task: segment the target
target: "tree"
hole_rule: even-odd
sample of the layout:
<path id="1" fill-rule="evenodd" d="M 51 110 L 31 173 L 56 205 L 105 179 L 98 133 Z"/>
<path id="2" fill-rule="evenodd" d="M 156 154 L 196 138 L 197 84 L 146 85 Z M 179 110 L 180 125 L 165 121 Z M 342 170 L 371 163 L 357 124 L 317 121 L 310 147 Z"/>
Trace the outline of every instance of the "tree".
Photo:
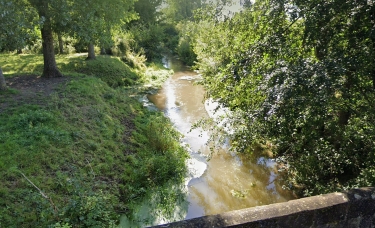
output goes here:
<path id="1" fill-rule="evenodd" d="M 229 122 L 235 131 L 231 136 L 233 147 L 239 151 L 249 151 L 253 142 L 270 142 L 276 146 L 276 155 L 288 174 L 290 187 L 298 187 L 299 193 L 306 195 L 316 194 L 348 188 L 375 184 L 374 172 L 375 152 L 372 145 L 375 139 L 375 130 L 372 126 L 375 119 L 374 75 L 375 70 L 374 27 L 375 5 L 368 1 L 324 1 L 278 0 L 264 1 L 258 0 L 244 11 L 222 21 L 212 17 L 198 24 L 201 28 L 194 49 L 198 56 L 198 66 L 203 74 L 203 82 L 209 96 L 217 100 L 232 111 L 233 115 Z"/>
<path id="2" fill-rule="evenodd" d="M 194 10 L 201 8 L 203 4 L 202 0 L 193 0 L 189 1 L 181 0 L 166 0 L 167 8 L 166 6 L 163 10 L 167 18 L 173 22 L 178 22 L 184 20 L 193 20 L 193 14 Z"/>
<path id="3" fill-rule="evenodd" d="M 0 0 L 0 50 L 13 50 L 18 49 L 24 46 L 28 39 L 34 36 L 32 23 L 34 19 L 32 10 L 28 9 L 21 11 L 24 2 L 20 1 Z M 5 90 L 6 86 L 5 79 L 0 65 L 0 90 Z"/>
<path id="4" fill-rule="evenodd" d="M 36 10 L 40 20 L 41 21 L 40 26 L 42 38 L 44 65 L 42 77 L 50 78 L 57 77 L 61 77 L 62 75 L 60 71 L 58 70 L 55 58 L 54 47 L 53 33 L 53 29 L 54 23 L 60 19 L 59 15 L 64 15 L 68 8 L 61 8 L 62 4 L 65 0 L 28 0 L 31 6 Z M 55 13 L 59 11 L 59 14 Z"/>
<path id="5" fill-rule="evenodd" d="M 34 31 L 35 15 L 35 11 L 29 8 L 25 8 L 25 1 L 4 0 L 0 0 L 0 51 L 7 50 L 11 51 L 23 48 L 29 40 L 35 39 L 36 35 Z"/>
<path id="6" fill-rule="evenodd" d="M 118 29 L 124 24 L 135 18 L 135 14 L 132 10 L 134 4 L 134 0 L 119 0 L 101 1 L 99 0 L 93 1 L 78 0 L 73 2 L 72 9 L 72 16 L 73 18 L 71 26 L 71 34 L 88 44 L 88 51 L 89 49 L 88 59 L 95 59 L 94 45 L 99 43 L 103 47 L 111 43 L 113 30 Z"/>
<path id="7" fill-rule="evenodd" d="M 146 24 L 154 24 L 157 20 L 157 18 L 160 14 L 159 9 L 162 3 L 162 0 L 139 0 L 135 2 L 134 7 L 134 11 L 138 14 L 139 18 L 136 22 Z"/>
<path id="8" fill-rule="evenodd" d="M 58 39 L 59 53 L 60 54 L 64 54 L 63 40 L 61 32 L 59 32 L 57 33 Z"/>
<path id="9" fill-rule="evenodd" d="M 0 91 L 2 90 L 6 90 L 7 88 L 4 76 L 1 67 L 0 70 Z"/>

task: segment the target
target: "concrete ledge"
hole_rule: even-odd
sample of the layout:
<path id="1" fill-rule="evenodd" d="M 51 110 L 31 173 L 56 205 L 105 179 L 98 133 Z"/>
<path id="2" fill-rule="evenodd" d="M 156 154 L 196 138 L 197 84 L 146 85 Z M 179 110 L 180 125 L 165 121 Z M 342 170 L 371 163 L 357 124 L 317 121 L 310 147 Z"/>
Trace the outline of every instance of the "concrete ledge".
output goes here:
<path id="1" fill-rule="evenodd" d="M 226 227 L 248 227 L 252 228 L 265 227 L 355 227 L 366 228 L 375 227 L 375 187 L 355 189 L 341 193 L 333 193 L 293 200 L 284 203 L 280 203 L 232 211 L 216 215 L 211 215 L 158 226 L 155 227 L 187 227 L 191 228 Z"/>

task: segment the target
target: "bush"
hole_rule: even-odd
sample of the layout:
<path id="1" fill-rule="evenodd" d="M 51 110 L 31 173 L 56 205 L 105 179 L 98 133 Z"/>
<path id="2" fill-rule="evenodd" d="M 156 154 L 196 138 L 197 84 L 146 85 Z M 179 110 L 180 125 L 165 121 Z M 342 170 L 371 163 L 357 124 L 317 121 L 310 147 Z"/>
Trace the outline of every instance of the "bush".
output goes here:
<path id="1" fill-rule="evenodd" d="M 105 194 L 101 191 L 97 192 L 84 192 L 83 189 L 76 189 L 75 194 L 70 199 L 68 205 L 64 209 L 60 216 L 61 220 L 62 221 L 69 224 L 74 224 L 74 227 L 117 227 L 116 224 L 119 218 L 119 214 L 115 213 L 113 205 L 117 202 L 113 202 L 114 198 L 107 194 Z"/>
<path id="2" fill-rule="evenodd" d="M 178 45 L 176 49 L 176 51 L 178 55 L 183 62 L 188 65 L 193 65 L 197 58 L 197 56 L 194 51 L 192 46 L 194 42 L 193 43 L 194 38 L 197 28 L 192 23 L 188 23 L 184 24 L 181 23 L 177 25 L 178 30 L 180 35 Z"/>
<path id="3" fill-rule="evenodd" d="M 151 62 L 155 60 L 161 59 L 162 55 L 161 54 L 161 44 L 163 40 L 164 34 L 164 30 L 160 25 L 154 24 L 149 24 L 145 25 L 141 25 L 136 27 L 132 27 L 129 32 L 132 34 L 134 41 L 132 48 L 135 53 L 140 53 L 144 52 L 147 59 L 147 61 Z"/>
<path id="4" fill-rule="evenodd" d="M 175 51 L 178 45 L 179 41 L 179 33 L 174 24 L 162 24 L 163 27 L 165 35 L 163 41 L 164 44 L 166 48 L 172 51 Z"/>
<path id="5" fill-rule="evenodd" d="M 177 48 L 177 53 L 181 60 L 186 64 L 190 66 L 192 66 L 196 60 L 197 56 L 193 50 L 193 48 L 188 40 L 182 39 L 181 38 L 179 44 Z"/>
<path id="6" fill-rule="evenodd" d="M 139 153 L 127 157 L 131 165 L 126 170 L 123 177 L 124 185 L 122 195 L 130 198 L 137 198 L 143 196 L 146 192 L 141 190 L 147 188 L 147 186 L 162 186 L 172 179 L 176 184 L 182 181 L 186 173 L 185 160 L 187 159 L 188 155 L 179 143 L 180 135 L 172 126 L 165 117 L 158 113 L 152 114 L 150 112 L 150 116 L 137 120 L 138 127 L 143 130 L 138 134 L 133 135 L 139 147 Z M 136 172 L 133 170 L 139 170 Z"/>

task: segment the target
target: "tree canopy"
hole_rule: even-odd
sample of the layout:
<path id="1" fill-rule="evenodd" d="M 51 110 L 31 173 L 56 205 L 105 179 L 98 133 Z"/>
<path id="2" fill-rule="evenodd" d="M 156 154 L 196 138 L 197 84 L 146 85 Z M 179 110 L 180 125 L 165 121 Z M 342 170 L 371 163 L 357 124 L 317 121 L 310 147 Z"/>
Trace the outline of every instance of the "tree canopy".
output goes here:
<path id="1" fill-rule="evenodd" d="M 160 8 L 163 1 L 161 0 L 139 0 L 135 2 L 134 7 L 135 12 L 138 14 L 139 18 L 139 22 L 146 24 L 151 24 L 155 23 L 160 15 L 161 15 Z"/>
<path id="2" fill-rule="evenodd" d="M 375 120 L 374 109 L 375 69 L 374 64 L 375 44 L 374 17 L 375 7 L 372 1 L 338 1 L 260 0 L 248 5 L 243 11 L 221 21 L 214 17 L 206 18 L 198 23 L 199 33 L 195 36 L 194 49 L 197 55 L 197 66 L 203 73 L 203 83 L 209 96 L 217 100 L 233 112 L 230 122 L 236 132 L 231 136 L 234 148 L 240 151 L 247 151 L 254 142 L 272 142 L 276 147 L 276 155 L 288 175 L 290 186 L 302 191 L 306 195 L 315 194 L 348 188 L 375 184 L 374 173 L 375 152 L 373 148 L 375 132 L 372 124 Z"/>
<path id="3" fill-rule="evenodd" d="M 134 0 L 122 0 L 100 1 L 101 0 L 88 2 L 81 0 L 73 1 L 71 9 L 72 20 L 69 29 L 72 36 L 75 36 L 79 39 L 88 44 L 97 44 L 103 47 L 111 46 L 113 30 L 117 29 L 131 20 L 136 18 L 136 14 L 133 10 Z M 89 53 L 89 58 L 94 58 L 93 53 Z M 89 52 L 93 52 L 93 50 L 89 50 Z"/>
<path id="4" fill-rule="evenodd" d="M 0 25 L 1 23 L 0 32 L 0 50 L 12 50 L 20 48 L 24 46 L 28 41 L 33 39 L 36 34 L 34 28 L 34 23 L 36 23 L 34 16 L 35 12 L 33 9 L 23 10 L 19 10 L 25 2 L 21 1 L 1 0 L 0 3 Z"/>
<path id="5" fill-rule="evenodd" d="M 188 1 L 182 0 L 167 0 L 165 1 L 168 6 L 163 9 L 163 11 L 166 17 L 170 20 L 174 22 L 178 22 L 184 20 L 193 19 L 194 11 L 194 10 L 198 9 L 202 7 L 205 1 L 199 0 L 192 0 Z"/>

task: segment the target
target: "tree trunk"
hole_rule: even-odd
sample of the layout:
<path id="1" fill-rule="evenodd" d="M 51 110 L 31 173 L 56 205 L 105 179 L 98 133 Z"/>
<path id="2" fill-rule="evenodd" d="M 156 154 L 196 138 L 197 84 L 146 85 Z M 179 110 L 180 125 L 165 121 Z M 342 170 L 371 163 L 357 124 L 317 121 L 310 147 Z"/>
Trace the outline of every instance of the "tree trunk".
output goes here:
<path id="1" fill-rule="evenodd" d="M 17 54 L 22 54 L 22 49 L 20 48 L 18 49 L 17 50 Z"/>
<path id="2" fill-rule="evenodd" d="M 0 67 L 0 91 L 6 90 L 7 88 L 4 76 L 3 75 L 2 69 Z"/>
<path id="3" fill-rule="evenodd" d="M 103 46 L 100 50 L 100 55 L 106 55 L 106 50 Z"/>
<path id="4" fill-rule="evenodd" d="M 41 29 L 42 39 L 43 54 L 44 60 L 44 68 L 43 72 L 42 77 L 48 78 L 61 77 L 63 76 L 59 70 L 58 70 L 55 58 L 54 47 L 54 43 L 52 30 L 51 26 L 50 21 L 47 17 Z"/>
<path id="5" fill-rule="evenodd" d="M 60 32 L 56 35 L 58 35 L 58 39 L 59 49 L 59 54 L 64 54 L 63 43 L 62 37 Z"/>
<path id="6" fill-rule="evenodd" d="M 94 47 L 94 44 L 92 43 L 91 42 L 88 46 L 88 55 L 87 60 L 92 60 L 96 59 Z"/>

